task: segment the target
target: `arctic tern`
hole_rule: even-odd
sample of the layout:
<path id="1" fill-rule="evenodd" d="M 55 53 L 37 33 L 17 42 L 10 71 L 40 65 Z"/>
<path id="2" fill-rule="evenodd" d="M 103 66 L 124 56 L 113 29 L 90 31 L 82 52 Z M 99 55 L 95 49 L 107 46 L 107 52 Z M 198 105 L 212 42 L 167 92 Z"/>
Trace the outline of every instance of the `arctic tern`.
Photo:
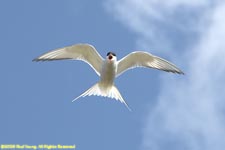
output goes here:
<path id="1" fill-rule="evenodd" d="M 106 57 L 104 60 L 102 57 L 97 51 L 93 45 L 87 44 L 76 44 L 74 45 L 54 50 L 46 53 L 32 60 L 35 61 L 43 61 L 62 60 L 66 59 L 79 60 L 83 61 L 90 65 L 96 73 L 100 78 L 99 82 L 98 82 L 79 96 L 72 101 L 74 101 L 81 97 L 89 96 L 93 95 L 107 97 L 118 100 L 122 103 L 124 103 L 129 110 L 131 110 L 121 95 L 117 88 L 114 84 L 114 79 L 129 69 L 140 67 L 152 68 L 174 73 L 181 74 L 185 74 L 173 64 L 166 60 L 143 51 L 135 51 L 129 54 L 121 59 L 117 61 L 116 54 L 112 52 L 108 52 Z"/>

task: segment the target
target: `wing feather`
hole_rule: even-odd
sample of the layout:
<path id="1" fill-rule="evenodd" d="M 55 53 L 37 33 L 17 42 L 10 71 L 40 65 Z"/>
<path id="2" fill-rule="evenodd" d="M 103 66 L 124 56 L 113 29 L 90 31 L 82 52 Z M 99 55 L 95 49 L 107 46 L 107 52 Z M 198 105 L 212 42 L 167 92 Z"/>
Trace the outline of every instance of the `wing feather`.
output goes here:
<path id="1" fill-rule="evenodd" d="M 100 75 L 101 65 L 103 61 L 103 59 L 102 57 L 92 45 L 88 44 L 78 44 L 74 45 L 58 49 L 48 52 L 32 60 L 35 61 L 48 61 L 59 60 L 70 59 L 77 60 L 81 60 L 89 64 L 95 71 L 98 75 Z"/>
<path id="2" fill-rule="evenodd" d="M 121 75 L 121 74 L 129 69 L 135 68 L 138 67 L 144 67 L 157 69 L 162 70 L 168 72 L 170 72 L 180 74 L 184 74 L 180 69 L 170 62 L 166 60 L 159 57 L 153 55 L 149 53 L 140 51 L 136 51 L 129 54 L 123 58 L 119 61 L 118 62 L 117 76 Z"/>

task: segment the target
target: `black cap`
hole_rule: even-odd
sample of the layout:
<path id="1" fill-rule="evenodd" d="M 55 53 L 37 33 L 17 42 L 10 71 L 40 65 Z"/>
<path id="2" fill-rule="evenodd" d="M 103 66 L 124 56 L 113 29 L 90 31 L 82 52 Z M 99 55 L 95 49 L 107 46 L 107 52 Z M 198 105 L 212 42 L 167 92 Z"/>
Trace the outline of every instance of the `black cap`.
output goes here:
<path id="1" fill-rule="evenodd" d="M 113 52 L 108 52 L 107 55 L 108 57 L 111 53 L 114 57 L 115 56 L 117 55 Z"/>

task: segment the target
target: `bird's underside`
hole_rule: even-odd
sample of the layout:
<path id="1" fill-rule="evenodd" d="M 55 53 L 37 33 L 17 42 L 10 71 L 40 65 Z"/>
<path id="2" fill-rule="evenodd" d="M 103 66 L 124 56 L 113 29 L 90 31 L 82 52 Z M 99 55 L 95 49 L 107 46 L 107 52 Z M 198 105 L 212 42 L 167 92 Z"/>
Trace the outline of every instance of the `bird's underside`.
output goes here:
<path id="1" fill-rule="evenodd" d="M 180 69 L 170 62 L 166 60 L 143 51 L 136 51 L 129 54 L 121 59 L 122 60 L 117 61 L 116 54 L 111 52 L 107 53 L 106 59 L 103 59 L 102 57 L 92 45 L 86 44 L 77 44 L 75 45 L 66 47 L 54 50 L 44 54 L 34 59 L 33 61 L 43 61 L 62 60 L 67 59 L 80 60 L 85 62 L 91 66 L 96 73 L 96 74 L 100 76 L 100 81 L 94 85 L 89 89 L 75 99 L 76 100 L 81 97 L 89 96 L 93 95 L 107 97 L 118 100 L 126 105 L 129 110 L 130 109 L 113 82 L 115 77 L 117 77 L 126 71 L 133 68 L 140 67 L 151 68 L 174 73 L 180 74 L 184 74 Z"/>

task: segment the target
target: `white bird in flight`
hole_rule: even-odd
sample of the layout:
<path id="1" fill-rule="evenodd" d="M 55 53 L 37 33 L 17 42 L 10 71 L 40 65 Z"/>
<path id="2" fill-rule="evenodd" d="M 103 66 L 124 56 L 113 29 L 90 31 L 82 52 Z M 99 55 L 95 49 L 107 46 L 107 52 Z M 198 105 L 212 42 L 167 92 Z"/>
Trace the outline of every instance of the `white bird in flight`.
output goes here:
<path id="1" fill-rule="evenodd" d="M 117 88 L 114 84 L 114 79 L 129 69 L 134 69 L 132 68 L 141 67 L 152 68 L 174 73 L 181 74 L 185 74 L 173 64 L 159 57 L 153 55 L 147 52 L 141 51 L 135 51 L 122 58 L 122 59 L 117 61 L 116 53 L 110 52 L 107 53 L 106 59 L 103 59 L 101 55 L 97 51 L 93 45 L 87 44 L 77 44 L 74 45 L 58 49 L 48 52 L 32 60 L 35 61 L 46 61 L 59 60 L 68 59 L 77 60 L 81 60 L 89 64 L 94 70 L 100 78 L 99 82 L 98 82 L 79 96 L 72 101 L 74 101 L 81 97 L 89 96 L 93 95 L 107 97 L 118 100 L 122 103 L 124 103 L 129 110 L 131 110 L 121 95 Z"/>

